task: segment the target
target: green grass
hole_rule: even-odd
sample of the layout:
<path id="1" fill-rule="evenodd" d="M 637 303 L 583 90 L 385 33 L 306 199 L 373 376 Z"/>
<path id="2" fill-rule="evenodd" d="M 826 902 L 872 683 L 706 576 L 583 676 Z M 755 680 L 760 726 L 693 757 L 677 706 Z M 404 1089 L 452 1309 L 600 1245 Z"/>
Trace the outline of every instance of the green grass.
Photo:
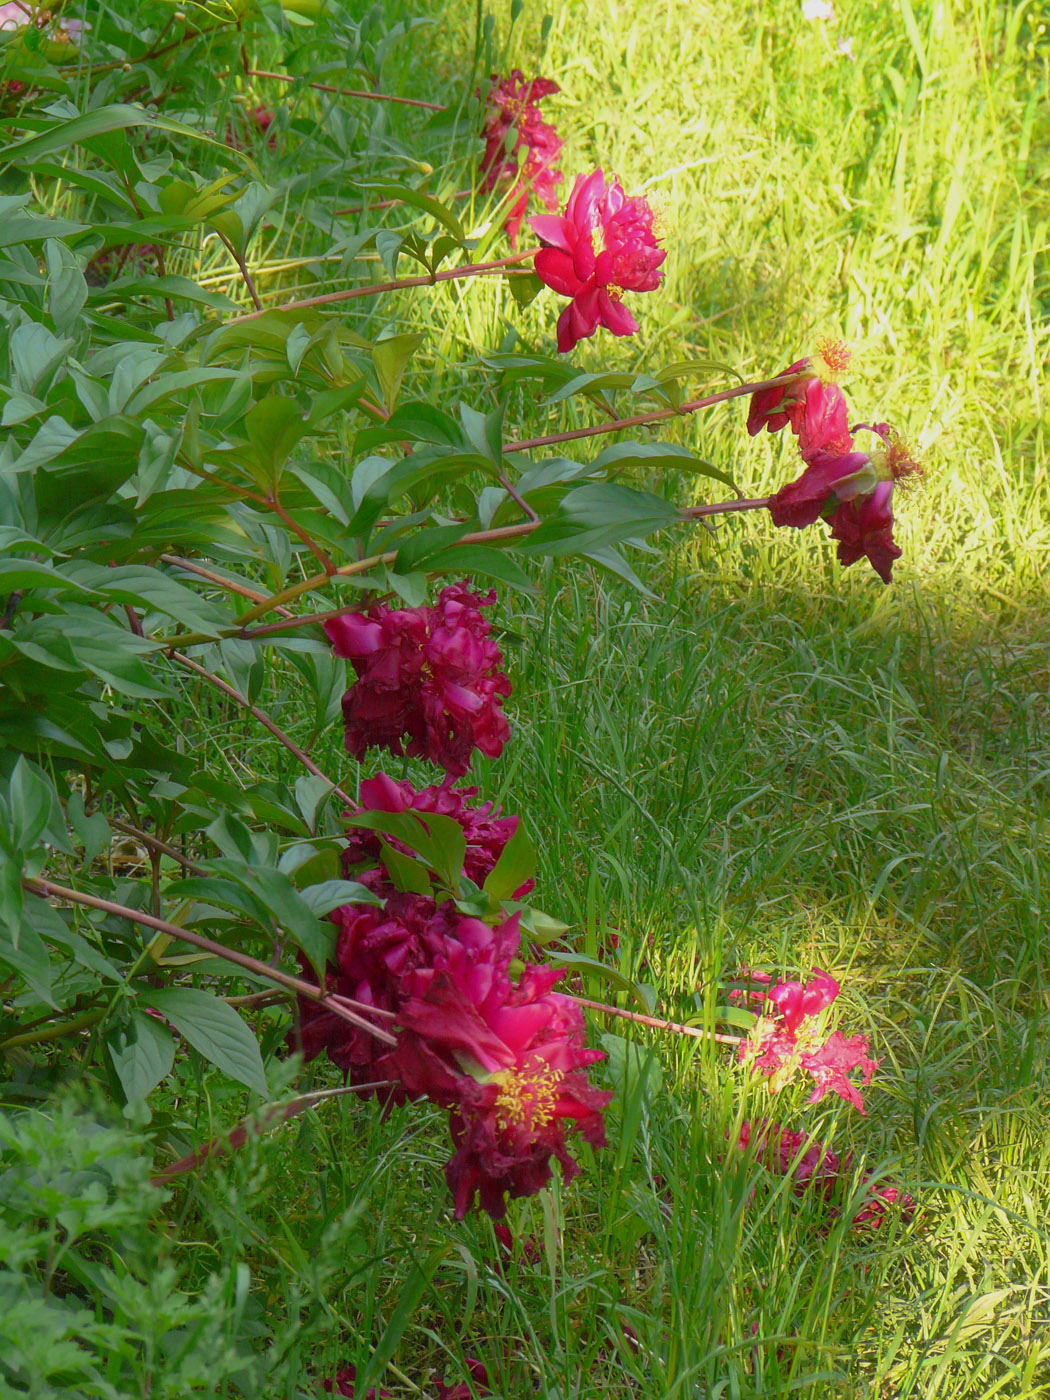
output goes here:
<path id="1" fill-rule="evenodd" d="M 656 600 L 581 568 L 553 568 L 540 603 L 503 600 L 516 738 L 479 782 L 523 818 L 541 846 L 538 904 L 572 923 L 571 944 L 640 982 L 666 1016 L 711 1018 L 726 973 L 747 963 L 795 976 L 819 965 L 842 979 L 841 1027 L 867 1033 L 882 1064 L 867 1096 L 868 1118 L 746 1081 L 727 1050 L 612 1023 L 595 1027 L 619 1056 L 607 1151 L 588 1153 L 578 1182 L 510 1209 L 515 1235 L 537 1235 L 540 1258 L 500 1271 L 489 1221 L 451 1222 L 440 1174 L 447 1147 L 441 1116 L 333 1102 L 178 1189 L 170 1210 L 184 1256 L 203 1271 L 248 1260 L 267 1316 L 304 1319 L 300 1365 L 319 1378 L 352 1361 L 396 1397 L 433 1393 L 432 1375 L 464 1380 L 466 1356 L 483 1357 L 496 1395 L 588 1397 L 1033 1397 L 1050 1389 L 1050 1145 L 1046 1133 L 1050 1036 L 1050 713 L 1045 626 L 1050 519 L 1047 465 L 1049 50 L 1039 5 L 842 3 L 834 26 L 805 21 L 796 3 L 558 3 L 542 58 L 536 5 L 484 61 L 555 76 L 567 179 L 597 163 L 661 198 L 672 220 L 665 286 L 638 303 L 639 337 L 581 346 L 579 366 L 653 367 L 688 357 L 728 362 L 750 377 L 776 373 L 826 330 L 846 336 L 859 352 L 848 392 L 861 420 L 890 419 L 921 449 L 927 476 L 898 507 L 904 556 L 889 590 L 861 566 L 843 572 L 820 532 L 778 532 L 756 515 L 673 541 L 638 565 Z M 472 283 L 358 312 L 362 325 L 428 328 L 414 388 L 453 403 L 509 329 L 525 344 L 552 348 L 553 295 L 518 314 L 503 286 Z M 835 1219 L 728 1145 L 743 1120 L 767 1116 L 819 1136 L 919 1198 L 917 1220 L 864 1234 Z M 384 88 L 442 101 L 473 51 L 473 5 L 453 2 L 385 60 Z M 795 469 L 785 443 L 746 437 L 739 405 L 667 431 L 733 472 L 748 495 L 772 489 Z M 389 134 L 435 166 L 435 189 L 466 188 L 472 149 L 447 150 L 415 113 L 384 112 L 371 120 L 377 169 Z M 171 1117 L 187 1148 L 235 1115 L 206 1081 Z M 206 711 L 197 740 L 221 763 L 265 773 L 268 755 L 237 756 L 228 719 Z M 511 401 L 521 435 L 585 421 L 580 409 L 542 410 L 523 395 Z M 289 687 L 267 703 L 299 738 L 312 728 Z M 334 722 L 312 751 L 328 773 L 346 767 Z M 318 246 L 302 225 L 262 263 Z"/>

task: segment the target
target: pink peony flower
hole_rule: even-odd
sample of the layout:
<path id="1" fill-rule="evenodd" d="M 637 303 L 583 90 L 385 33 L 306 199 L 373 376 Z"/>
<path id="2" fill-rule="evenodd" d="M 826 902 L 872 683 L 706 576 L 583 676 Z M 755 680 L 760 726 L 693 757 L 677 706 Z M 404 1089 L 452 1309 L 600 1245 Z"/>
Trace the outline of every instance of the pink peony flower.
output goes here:
<path id="1" fill-rule="evenodd" d="M 407 781 L 398 783 L 387 775 L 381 773 L 361 783 L 361 811 L 399 813 L 409 811 L 425 816 L 430 813 L 452 817 L 462 827 L 466 841 L 464 872 L 476 885 L 483 885 L 518 826 L 519 817 L 503 817 L 491 802 L 475 807 L 468 800 L 477 796 L 477 787 L 431 786 L 416 792 Z M 369 830 L 351 828 L 343 857 L 344 868 L 349 878 L 354 867 L 364 862 L 380 866 L 381 845 L 379 835 Z M 514 892 L 514 898 L 524 898 L 534 885 L 531 880 Z M 396 839 L 386 838 L 397 849 L 406 850 Z"/>
<path id="2" fill-rule="evenodd" d="M 474 747 L 495 758 L 510 735 L 509 725 L 500 707 L 512 686 L 501 669 L 502 656 L 479 609 L 495 602 L 494 590 L 484 597 L 471 592 L 465 583 L 443 588 L 434 607 L 396 610 L 377 604 L 366 615 L 351 613 L 325 622 L 325 629 L 337 655 L 351 660 L 358 678 L 342 699 L 347 751 L 360 758 L 370 746 L 384 747 L 394 754 L 427 758 L 455 776 L 467 772 Z"/>
<path id="3" fill-rule="evenodd" d="M 568 1129 L 597 1147 L 605 1144 L 602 1111 L 612 1094 L 592 1088 L 582 1070 L 604 1056 L 585 1047 L 582 1011 L 574 1001 L 550 990 L 562 974 L 557 969 L 526 966 L 517 984 L 510 980 L 509 965 L 519 946 L 518 919 L 516 915 L 494 930 L 474 919 L 462 919 L 431 966 L 417 971 L 411 979 L 411 996 L 400 1011 L 401 1032 L 391 1058 L 408 1093 L 421 1094 L 450 1109 L 450 1127 L 456 1151 L 445 1171 L 460 1219 L 478 1196 L 481 1207 L 498 1220 L 506 1213 L 505 1197 L 532 1195 L 551 1180 L 551 1155 L 559 1160 L 566 1181 L 580 1170 L 564 1145 Z"/>
<path id="4" fill-rule="evenodd" d="M 25 27 L 34 22 L 35 6 L 27 0 L 6 0 L 6 3 L 0 4 L 0 31 L 13 31 Z"/>
<path id="5" fill-rule="evenodd" d="M 555 186 L 564 177 L 556 166 L 563 144 L 554 127 L 539 115 L 538 102 L 561 89 L 552 80 L 537 78 L 525 83 L 521 70 L 515 68 L 507 79 L 498 80 L 493 76 L 483 132 L 485 148 L 481 163 L 482 189 L 489 192 L 505 186 L 509 191 L 509 203 L 504 224 L 514 247 L 531 190 L 549 210 L 556 209 L 558 201 Z M 509 133 L 515 129 L 515 142 L 508 148 Z M 520 165 L 516 157 L 523 148 L 526 154 Z"/>
<path id="6" fill-rule="evenodd" d="M 571 300 L 557 321 L 558 351 L 564 354 L 602 325 L 620 337 L 637 332 L 637 323 L 621 302 L 622 291 L 654 291 L 663 276 L 657 271 L 667 254 L 657 245 L 652 206 L 642 197 L 628 198 L 615 176 L 607 186 L 600 168 L 588 176 L 578 176 L 563 216 L 541 215 L 529 219 L 529 226 L 545 245 L 535 258 L 535 269 L 542 282 Z"/>
<path id="7" fill-rule="evenodd" d="M 815 969 L 813 977 L 804 985 L 797 981 L 775 984 L 765 996 L 775 1011 L 761 1016 L 745 1041 L 740 1044 L 739 1060 L 752 1063 L 761 1073 L 769 1077 L 772 1092 L 777 1093 L 802 1070 L 816 1085 L 807 1102 L 817 1103 L 830 1092 L 844 1098 L 864 1114 L 862 1094 L 848 1076 L 853 1069 L 860 1069 L 865 1085 L 869 1083 L 879 1062 L 868 1058 L 868 1041 L 861 1035 L 846 1040 L 837 1031 L 822 1040 L 816 1018 L 839 996 L 839 983 L 828 974 Z"/>

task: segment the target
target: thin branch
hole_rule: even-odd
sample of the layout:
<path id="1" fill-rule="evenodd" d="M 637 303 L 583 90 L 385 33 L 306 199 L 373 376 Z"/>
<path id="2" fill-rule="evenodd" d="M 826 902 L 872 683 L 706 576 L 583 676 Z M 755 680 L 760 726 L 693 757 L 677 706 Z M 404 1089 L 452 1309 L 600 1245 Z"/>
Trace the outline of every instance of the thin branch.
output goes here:
<path id="1" fill-rule="evenodd" d="M 726 1044 L 739 1045 L 744 1038 L 706 1030 L 681 1023 L 659 1019 L 579 997 L 572 997 L 577 1004 L 588 1009 L 658 1029 L 669 1030 L 675 1033 L 698 1039 L 704 1039 Z"/>
<path id="2" fill-rule="evenodd" d="M 256 619 L 322 587 L 329 582 L 361 574 L 395 562 L 397 551 L 393 550 L 340 566 L 331 574 L 315 575 L 280 591 L 240 616 L 226 635 L 238 635 L 246 639 L 281 632 L 355 611 L 355 607 L 345 607 L 311 614 L 303 618 L 289 618 L 283 623 L 273 623 L 260 630 L 250 627 Z M 679 512 L 677 519 L 686 522 L 717 515 L 749 511 L 764 508 L 769 498 L 742 498 L 685 508 Z M 495 543 L 527 536 L 536 530 L 543 521 L 532 520 L 463 535 L 456 543 L 460 546 Z M 175 637 L 155 639 L 158 646 L 193 645 L 215 640 L 210 634 L 190 633 Z"/>
<path id="3" fill-rule="evenodd" d="M 126 834 L 131 836 L 149 849 L 164 855 L 175 861 L 187 870 L 196 875 L 206 874 L 204 867 L 187 858 L 176 848 L 123 820 L 115 817 L 108 817 L 109 824 Z"/>
<path id="4" fill-rule="evenodd" d="M 443 111 L 447 109 L 442 105 L 420 100 L 380 93 L 368 90 L 345 89 L 318 82 L 308 82 L 307 87 L 343 96 L 410 106 L 435 111 Z M 262 70 L 246 69 L 247 76 L 291 83 L 299 81 L 299 75 L 291 75 Z"/>
<path id="5" fill-rule="evenodd" d="M 265 503 L 282 521 L 310 551 L 329 575 L 335 571 L 335 566 L 323 550 L 313 539 L 303 527 L 298 524 L 277 498 L 276 493 L 273 493 L 265 499 Z"/>
<path id="6" fill-rule="evenodd" d="M 540 518 L 537 512 L 524 500 L 505 473 L 501 472 L 498 475 L 498 480 L 508 494 L 518 505 L 529 519 L 534 522 L 539 522 Z"/>
<path id="7" fill-rule="evenodd" d="M 505 258 L 478 264 L 469 264 L 436 272 L 357 287 L 300 300 L 293 299 L 273 309 L 295 311 L 352 300 L 396 290 L 499 273 L 505 269 L 535 256 L 539 250 L 534 248 Z M 261 310 L 232 317 L 223 324 L 227 326 L 251 321 L 266 313 Z"/>
<path id="8" fill-rule="evenodd" d="M 784 385 L 797 381 L 797 374 L 784 374 L 772 379 L 737 386 L 684 404 L 677 408 L 670 408 L 624 418 L 593 426 L 508 443 L 504 445 L 503 452 L 527 451 L 535 448 L 622 430 L 687 415 L 718 403 L 773 387 Z"/>
<path id="9" fill-rule="evenodd" d="M 265 601 L 267 595 L 251 588 L 241 582 L 230 579 L 191 560 L 168 554 L 161 554 L 160 561 L 195 574 L 228 590 L 257 603 Z M 294 616 L 289 609 L 279 608 L 280 613 L 287 617 Z"/>
<path id="10" fill-rule="evenodd" d="M 352 1000 L 343 996 L 335 997 L 325 993 L 313 984 L 274 968 L 251 956 L 229 948 L 194 932 L 144 912 L 68 888 L 38 877 L 25 877 L 22 882 L 26 889 L 41 897 L 52 897 L 114 915 L 156 930 L 234 964 L 264 979 L 315 1002 L 334 1014 L 390 1045 L 396 1045 L 396 1039 L 358 1014 L 358 1010 L 392 1020 L 393 1014 Z M 0 1046 L 18 1043 L 16 1037 L 0 1042 Z"/>
<path id="11" fill-rule="evenodd" d="M 377 1081 L 370 1083 L 308 1093 L 280 1105 L 271 1105 L 263 1112 L 243 1121 L 227 1134 L 215 1137 L 201 1147 L 181 1158 L 151 1178 L 151 1185 L 164 1186 L 175 1177 L 196 1169 L 210 1159 L 224 1155 L 243 1146 L 252 1132 L 259 1134 L 285 1122 L 327 1099 L 348 1094 L 358 1094 L 393 1086 L 393 1081 Z"/>
<path id="12" fill-rule="evenodd" d="M 216 229 L 219 238 L 235 261 L 253 303 L 257 311 L 261 311 L 263 307 L 245 260 L 228 237 Z"/>
<path id="13" fill-rule="evenodd" d="M 262 710 L 253 704 L 237 690 L 196 662 L 177 651 L 170 651 L 171 659 L 198 674 L 251 713 L 308 771 L 326 781 L 333 791 L 352 807 L 356 805 L 353 800 L 339 785 L 332 781 L 294 741 Z"/>

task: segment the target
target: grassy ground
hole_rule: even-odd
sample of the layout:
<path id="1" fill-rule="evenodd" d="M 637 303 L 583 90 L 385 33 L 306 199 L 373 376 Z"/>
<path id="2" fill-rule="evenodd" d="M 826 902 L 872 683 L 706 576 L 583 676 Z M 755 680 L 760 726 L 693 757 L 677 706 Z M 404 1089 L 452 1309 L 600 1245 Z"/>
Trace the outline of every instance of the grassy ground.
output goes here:
<path id="1" fill-rule="evenodd" d="M 543 603 L 503 607 L 515 692 L 515 742 L 479 779 L 541 838 L 540 904 L 572 922 L 575 946 L 643 982 L 666 1015 L 697 1016 L 716 1004 L 719 977 L 746 962 L 794 976 L 818 964 L 842 979 L 843 1029 L 867 1032 L 882 1062 L 863 1117 L 744 1082 L 727 1051 L 610 1025 L 610 1146 L 572 1187 L 512 1208 L 514 1235 L 538 1237 L 540 1257 L 500 1269 L 489 1222 L 452 1223 L 439 1183 L 445 1145 L 441 1123 L 333 1103 L 178 1193 L 175 1219 L 203 1262 L 248 1257 L 273 1314 L 328 1314 L 330 1336 L 309 1364 L 321 1376 L 350 1361 L 397 1396 L 432 1392 L 431 1371 L 461 1381 L 467 1355 L 485 1360 L 495 1393 L 511 1397 L 1039 1397 L 1050 1387 L 1050 1142 L 1048 1138 L 1050 721 L 1046 643 L 1048 232 L 1048 48 L 1038 5 L 843 3 L 834 22 L 805 21 L 796 3 L 594 0 L 554 6 L 545 50 L 535 5 L 481 63 L 553 75 L 567 178 L 598 163 L 663 201 L 671 222 L 666 285 L 638 306 L 639 337 L 581 346 L 580 368 L 714 358 L 759 376 L 779 370 L 826 330 L 845 335 L 859 351 L 849 393 L 860 419 L 894 421 L 922 451 L 926 482 L 899 507 L 904 558 L 889 590 L 860 566 L 844 573 L 815 529 L 802 538 L 749 516 L 641 562 L 655 602 L 582 570 L 555 569 Z M 860 1233 L 726 1145 L 742 1121 L 772 1114 L 903 1184 L 922 1205 L 913 1224 Z M 473 283 L 373 314 L 441 333 L 417 385 L 453 400 L 470 366 L 513 326 L 522 342 L 551 347 L 553 296 L 518 315 L 501 288 Z M 442 101 L 473 49 L 473 6 L 456 2 L 391 53 L 381 79 L 386 89 Z M 673 430 L 759 495 L 793 468 L 779 439 L 748 440 L 738 406 Z M 394 113 L 385 132 L 438 165 L 442 148 L 414 113 Z M 184 1128 L 190 1142 L 227 1110 L 206 1085 Z M 580 421 L 518 401 L 523 434 Z M 434 185 L 463 189 L 470 149 L 455 150 Z M 316 759 L 333 773 L 345 763 L 334 728 Z"/>

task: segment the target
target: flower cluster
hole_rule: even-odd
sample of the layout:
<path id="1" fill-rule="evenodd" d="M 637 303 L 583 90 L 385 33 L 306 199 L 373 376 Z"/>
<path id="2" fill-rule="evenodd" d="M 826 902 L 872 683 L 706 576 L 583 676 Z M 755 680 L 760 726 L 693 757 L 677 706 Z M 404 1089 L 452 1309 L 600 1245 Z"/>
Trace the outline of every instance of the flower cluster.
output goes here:
<path id="1" fill-rule="evenodd" d="M 353 612 L 327 621 L 324 628 L 337 655 L 350 660 L 358 678 L 342 698 L 346 749 L 357 758 L 374 745 L 396 754 L 429 759 L 454 777 L 467 772 L 474 747 L 491 757 L 498 757 L 510 733 L 501 705 L 511 683 L 501 670 L 502 656 L 479 609 L 495 602 L 494 590 L 484 597 L 471 592 L 465 583 L 443 588 L 434 607 L 395 610 L 378 604 L 365 615 Z"/>
<path id="2" fill-rule="evenodd" d="M 885 583 L 891 582 L 893 563 L 902 553 L 893 540 L 892 496 L 895 484 L 921 471 L 902 440 L 886 423 L 849 427 L 847 404 L 836 379 L 849 364 L 849 351 L 839 342 L 824 342 L 818 354 L 795 363 L 782 373 L 785 383 L 756 392 L 751 398 L 747 426 L 753 436 L 765 428 L 772 434 L 789 425 L 796 436 L 805 468 L 800 477 L 780 489 L 768 502 L 774 525 L 804 528 L 824 517 L 838 546 L 838 558 L 847 566 L 866 556 Z M 855 451 L 854 432 L 871 431 L 879 441 L 870 451 Z"/>
<path id="3" fill-rule="evenodd" d="M 742 1125 L 738 1145 L 742 1151 L 754 1140 L 759 1159 L 768 1170 L 780 1176 L 791 1175 L 795 1192 L 801 1195 L 811 1189 L 824 1201 L 837 1210 L 854 1172 L 852 1153 L 842 1157 L 804 1134 L 783 1129 L 780 1124 L 763 1121 L 754 1126 L 747 1122 Z M 861 1209 L 854 1215 L 852 1225 L 862 1228 L 879 1228 L 891 1210 L 897 1210 L 904 1220 L 912 1219 L 917 1205 L 909 1194 L 894 1186 L 870 1185 L 871 1176 L 863 1175 L 860 1182 L 866 1189 Z"/>
<path id="4" fill-rule="evenodd" d="M 628 197 L 615 176 L 607 186 L 601 168 L 588 176 L 578 175 L 563 216 L 541 215 L 530 218 L 529 226 L 545 245 L 535 258 L 535 271 L 542 282 L 570 300 L 557 322 L 557 349 L 564 354 L 602 325 L 619 337 L 637 332 L 638 324 L 622 303 L 622 292 L 656 290 L 663 275 L 657 271 L 666 257 L 654 228 L 654 212 L 645 197 Z"/>
<path id="5" fill-rule="evenodd" d="M 555 186 L 564 178 L 557 164 L 563 144 L 554 127 L 541 117 L 538 105 L 541 100 L 560 91 L 559 85 L 551 80 L 538 77 L 526 82 L 521 70 L 513 69 L 509 77 L 499 80 L 493 75 L 483 130 L 485 148 L 481 162 L 482 190 L 489 192 L 505 188 L 508 202 L 504 225 L 515 247 L 531 190 L 549 211 L 555 209 L 558 202 Z"/>
<path id="6" fill-rule="evenodd" d="M 849 1077 L 852 1070 L 859 1069 L 865 1085 L 870 1082 L 878 1063 L 868 1057 L 868 1039 L 859 1035 L 846 1039 L 838 1031 L 823 1037 L 819 1027 L 819 1015 L 839 996 L 839 983 L 827 973 L 814 969 L 812 978 L 805 984 L 797 981 L 778 983 L 761 992 L 750 992 L 751 998 L 759 1001 L 761 1012 L 750 1034 L 740 1045 L 739 1057 L 769 1077 L 771 1091 L 778 1092 L 802 1070 L 816 1084 L 807 1102 L 816 1103 L 830 1093 L 840 1096 L 864 1113 L 862 1094 Z"/>
<path id="7" fill-rule="evenodd" d="M 454 902 L 395 890 L 380 862 L 362 881 L 384 900 L 382 906 L 345 905 L 331 915 L 338 928 L 334 961 L 327 970 L 325 989 L 396 1016 L 397 1044 L 391 1047 L 302 997 L 298 1042 L 308 1060 L 324 1052 L 356 1084 L 383 1084 L 381 1094 L 389 1104 L 423 1097 L 448 1110 L 455 1153 L 445 1171 L 459 1218 L 478 1200 L 494 1218 L 505 1214 L 505 1198 L 533 1194 L 549 1181 L 553 1156 L 569 1180 L 578 1169 L 566 1146 L 566 1132 L 575 1132 L 595 1147 L 604 1143 L 602 1110 L 610 1095 L 589 1085 L 584 1071 L 603 1054 L 585 1047 L 583 1014 L 575 1001 L 552 990 L 562 974 L 554 969 L 520 964 L 518 914 L 495 927 L 459 913 Z M 517 823 L 490 806 L 474 807 L 468 801 L 476 789 L 430 788 L 418 792 L 383 775 L 362 783 L 362 797 L 375 811 L 452 817 L 462 827 L 467 844 L 466 873 L 480 885 L 495 866 Z M 344 852 L 348 872 L 364 861 L 376 866 L 382 848 L 371 831 L 354 831 Z"/>

